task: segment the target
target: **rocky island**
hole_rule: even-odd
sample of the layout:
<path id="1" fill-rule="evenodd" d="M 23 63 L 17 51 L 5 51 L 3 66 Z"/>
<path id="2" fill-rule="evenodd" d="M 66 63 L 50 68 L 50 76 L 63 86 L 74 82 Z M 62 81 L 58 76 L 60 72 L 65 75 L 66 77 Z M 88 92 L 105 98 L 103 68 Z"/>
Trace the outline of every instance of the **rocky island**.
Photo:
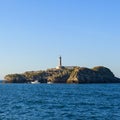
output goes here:
<path id="1" fill-rule="evenodd" d="M 5 76 L 5 83 L 31 83 L 32 81 L 36 81 L 36 80 L 41 83 L 120 83 L 120 79 L 114 76 L 114 74 L 107 68 L 102 66 L 98 66 L 91 69 L 83 67 L 77 67 L 70 69 L 66 68 L 56 69 L 49 69 L 45 71 L 29 71 L 22 74 L 10 74 Z"/>
<path id="2" fill-rule="evenodd" d="M 91 69 L 90 68 L 75 66 L 66 66 L 68 67 L 62 66 L 61 56 L 60 58 L 59 56 L 59 66 L 55 67 L 57 68 L 52 68 L 47 70 L 33 71 L 28 71 L 24 73 L 20 74 L 10 74 L 5 76 L 4 81 L 6 83 L 30 83 L 36 81 L 37 81 L 41 83 L 120 83 L 120 78 L 115 77 L 115 76 L 111 71 L 111 70 L 103 66 L 98 66 Z"/>

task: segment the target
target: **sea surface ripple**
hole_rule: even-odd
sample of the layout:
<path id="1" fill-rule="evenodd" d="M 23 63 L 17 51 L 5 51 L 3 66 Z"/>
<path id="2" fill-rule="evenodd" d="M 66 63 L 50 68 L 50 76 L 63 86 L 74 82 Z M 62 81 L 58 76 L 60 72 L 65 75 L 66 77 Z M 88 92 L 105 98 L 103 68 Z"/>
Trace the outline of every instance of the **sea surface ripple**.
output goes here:
<path id="1" fill-rule="evenodd" d="M 0 120 L 120 120 L 120 84 L 33 84 L 0 84 Z"/>

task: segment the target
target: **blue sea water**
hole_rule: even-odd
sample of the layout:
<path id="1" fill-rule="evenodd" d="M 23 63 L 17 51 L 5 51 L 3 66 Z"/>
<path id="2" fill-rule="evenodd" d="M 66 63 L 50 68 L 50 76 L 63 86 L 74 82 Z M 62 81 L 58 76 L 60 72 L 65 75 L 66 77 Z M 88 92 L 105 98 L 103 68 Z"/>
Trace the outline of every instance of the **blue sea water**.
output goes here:
<path id="1" fill-rule="evenodd" d="M 0 120 L 120 120 L 120 84 L 33 84 L 0 84 Z"/>

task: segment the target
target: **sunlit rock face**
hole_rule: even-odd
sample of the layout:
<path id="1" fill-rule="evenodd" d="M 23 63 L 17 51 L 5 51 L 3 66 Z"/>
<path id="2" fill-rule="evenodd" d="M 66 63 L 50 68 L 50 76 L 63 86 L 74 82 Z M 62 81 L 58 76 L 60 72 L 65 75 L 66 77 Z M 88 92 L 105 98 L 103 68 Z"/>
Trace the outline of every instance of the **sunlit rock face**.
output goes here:
<path id="1" fill-rule="evenodd" d="M 116 82 L 120 82 L 120 79 L 115 77 L 113 73 L 107 68 L 102 66 L 98 66 L 96 67 L 92 68 L 94 69 L 85 68 L 81 67 L 83 68 L 78 67 L 74 69 L 69 78 L 67 81 L 67 83 L 107 83 Z"/>

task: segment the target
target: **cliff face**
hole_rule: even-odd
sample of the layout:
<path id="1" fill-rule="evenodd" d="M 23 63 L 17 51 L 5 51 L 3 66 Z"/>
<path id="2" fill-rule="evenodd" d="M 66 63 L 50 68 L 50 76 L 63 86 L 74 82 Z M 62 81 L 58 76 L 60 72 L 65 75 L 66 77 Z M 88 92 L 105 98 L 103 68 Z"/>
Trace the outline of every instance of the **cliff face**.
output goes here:
<path id="1" fill-rule="evenodd" d="M 26 77 L 20 74 L 9 74 L 11 75 L 6 75 L 5 78 L 5 82 L 8 83 L 26 83 L 27 81 L 27 79 L 25 78 Z"/>
<path id="2" fill-rule="evenodd" d="M 54 83 L 66 83 L 66 82 L 70 75 L 71 72 L 72 71 L 64 68 L 62 69 L 51 69 L 44 71 L 29 71 L 22 74 L 10 74 L 5 76 L 4 78 L 6 83 L 29 83 L 33 81 L 37 81 L 36 80 L 40 82 L 41 83 L 45 83 L 49 82 Z"/>
<path id="3" fill-rule="evenodd" d="M 5 78 L 5 82 L 10 83 L 29 83 L 36 80 L 40 82 L 41 83 L 45 83 L 49 82 L 54 83 L 115 83 L 120 82 L 120 79 L 115 77 L 113 73 L 107 68 L 106 67 L 98 66 L 99 67 L 95 67 L 92 69 L 80 67 L 76 67 L 72 69 L 63 68 L 61 69 L 51 69 L 44 71 L 34 71 L 26 72 L 22 74 L 14 74 L 6 75 Z"/>
<path id="4" fill-rule="evenodd" d="M 74 69 L 69 78 L 67 81 L 67 83 L 107 83 L 120 82 L 120 79 L 116 78 L 112 72 L 107 68 L 100 66 L 96 67 L 92 68 L 94 69 L 82 68 L 79 67 Z"/>

